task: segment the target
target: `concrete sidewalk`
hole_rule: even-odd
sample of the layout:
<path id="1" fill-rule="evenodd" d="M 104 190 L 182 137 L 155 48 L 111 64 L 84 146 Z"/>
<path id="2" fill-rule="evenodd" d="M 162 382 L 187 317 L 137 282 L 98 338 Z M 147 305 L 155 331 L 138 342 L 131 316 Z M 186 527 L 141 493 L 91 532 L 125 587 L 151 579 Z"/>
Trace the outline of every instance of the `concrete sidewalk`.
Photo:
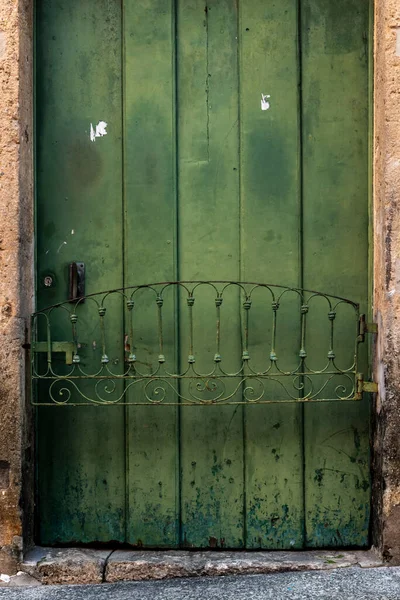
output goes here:
<path id="1" fill-rule="evenodd" d="M 202 600 L 306 600 L 310 599 L 339 600 L 400 600 L 400 567 L 391 567 L 370 568 L 350 567 L 325 571 L 314 571 L 279 573 L 263 575 L 230 576 L 172 579 L 164 581 L 152 581 L 94 585 L 20 587 L 0 589 L 0 600 L 110 600 Z"/>

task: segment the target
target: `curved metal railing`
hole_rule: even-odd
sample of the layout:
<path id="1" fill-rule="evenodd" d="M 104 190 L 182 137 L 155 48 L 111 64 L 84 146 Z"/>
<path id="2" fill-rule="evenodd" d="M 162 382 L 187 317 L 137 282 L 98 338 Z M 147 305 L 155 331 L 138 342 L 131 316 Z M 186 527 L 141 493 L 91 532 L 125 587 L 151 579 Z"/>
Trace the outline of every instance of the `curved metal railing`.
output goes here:
<path id="1" fill-rule="evenodd" d="M 360 352 L 359 305 L 349 300 L 319 292 L 262 283 L 222 281 L 179 281 L 133 286 L 89 295 L 71 302 L 60 303 L 36 312 L 32 317 L 32 354 L 33 404 L 41 406 L 134 405 L 206 405 L 358 400 L 362 397 L 362 377 L 359 373 Z"/>

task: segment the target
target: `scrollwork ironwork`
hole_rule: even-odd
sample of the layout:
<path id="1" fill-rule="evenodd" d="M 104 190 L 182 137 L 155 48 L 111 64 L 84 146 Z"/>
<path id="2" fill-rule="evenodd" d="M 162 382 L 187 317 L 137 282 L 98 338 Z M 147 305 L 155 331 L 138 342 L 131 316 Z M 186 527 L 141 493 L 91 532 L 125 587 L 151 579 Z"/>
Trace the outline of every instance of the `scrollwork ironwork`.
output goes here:
<path id="1" fill-rule="evenodd" d="M 186 405 L 265 404 L 277 402 L 310 402 L 360 400 L 359 385 L 359 306 L 355 302 L 323 293 L 262 283 L 223 281 L 183 281 L 134 286 L 90 295 L 73 302 L 60 303 L 39 311 L 32 316 L 32 356 L 33 404 L 41 406 L 128 405 Z M 116 333 L 115 322 L 125 323 L 120 333 Z M 178 304 L 180 308 L 179 319 L 174 315 Z"/>

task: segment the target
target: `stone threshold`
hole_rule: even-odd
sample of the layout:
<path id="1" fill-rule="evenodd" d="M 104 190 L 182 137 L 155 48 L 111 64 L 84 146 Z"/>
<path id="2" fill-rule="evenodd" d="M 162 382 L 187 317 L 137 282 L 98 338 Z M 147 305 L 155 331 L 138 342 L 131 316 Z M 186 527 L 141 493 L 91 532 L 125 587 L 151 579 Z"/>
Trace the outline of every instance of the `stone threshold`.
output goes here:
<path id="1" fill-rule="evenodd" d="M 126 550 L 104 550 L 73 548 L 54 548 L 36 547 L 27 553 L 21 566 L 21 572 L 4 585 L 96 584 L 130 581 L 157 580 L 171 578 L 210 576 L 264 574 L 280 572 L 309 571 L 354 567 L 366 568 L 384 566 L 383 562 L 374 549 L 363 551 L 235 551 L 148 551 Z"/>

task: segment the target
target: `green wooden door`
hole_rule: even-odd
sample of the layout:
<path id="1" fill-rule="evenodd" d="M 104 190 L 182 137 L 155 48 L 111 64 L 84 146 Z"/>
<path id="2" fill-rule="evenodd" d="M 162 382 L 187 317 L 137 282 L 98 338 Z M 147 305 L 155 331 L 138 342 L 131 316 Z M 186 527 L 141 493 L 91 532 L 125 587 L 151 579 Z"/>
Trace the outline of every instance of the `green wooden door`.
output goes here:
<path id="1" fill-rule="evenodd" d="M 366 313 L 368 293 L 368 0 L 189 0 L 36 0 L 37 227 L 37 300 L 39 308 L 67 299 L 69 262 L 86 262 L 86 293 L 136 284 L 174 280 L 260 281 L 313 289 L 353 299 Z M 120 542 L 146 547 L 285 548 L 367 546 L 369 517 L 369 454 L 368 401 L 301 405 L 156 407 L 145 406 L 107 407 L 42 407 L 37 411 L 38 469 L 38 539 L 42 544 Z M 123 371 L 125 327 L 121 303 L 114 301 L 109 353 L 114 369 Z M 166 329 L 179 321 L 179 334 L 166 348 L 178 365 L 183 359 L 189 326 L 176 303 L 164 317 Z M 280 351 L 290 356 L 293 342 L 301 333 L 297 315 L 289 310 L 283 314 Z M 232 297 L 223 309 L 230 325 L 228 362 L 240 352 L 242 330 L 235 322 L 236 299 Z M 84 324 L 88 333 L 82 352 L 89 367 L 99 359 L 97 322 L 88 317 Z M 211 353 L 207 318 L 199 313 L 195 324 L 199 363 Z M 157 341 L 140 345 L 152 317 L 149 309 L 140 322 L 138 347 L 151 361 L 158 352 Z M 308 353 L 318 362 L 326 340 L 317 332 L 308 339 Z M 261 361 L 263 338 L 258 324 L 254 362 Z M 64 323 L 58 323 L 57 338 L 63 340 Z"/>

